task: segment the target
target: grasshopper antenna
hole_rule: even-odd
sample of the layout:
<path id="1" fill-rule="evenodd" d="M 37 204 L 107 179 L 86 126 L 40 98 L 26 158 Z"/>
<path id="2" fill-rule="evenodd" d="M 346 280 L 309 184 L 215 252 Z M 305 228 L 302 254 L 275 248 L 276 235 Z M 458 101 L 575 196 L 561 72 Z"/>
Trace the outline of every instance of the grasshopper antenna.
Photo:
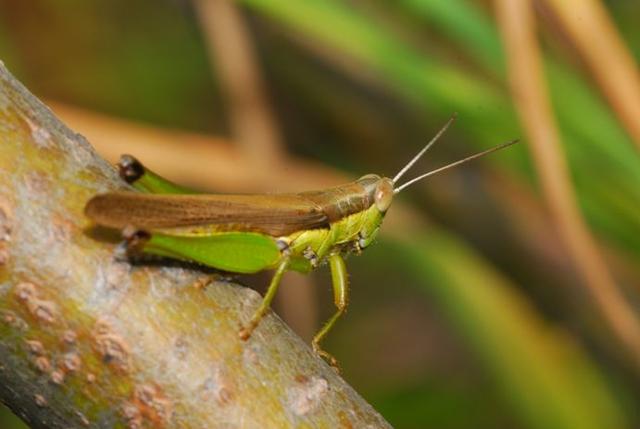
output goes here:
<path id="1" fill-rule="evenodd" d="M 499 145 L 481 152 L 462 159 L 449 164 L 426 173 L 415 178 L 409 181 L 394 189 L 394 194 L 397 194 L 412 184 L 425 178 L 436 174 L 451 168 L 475 159 L 497 151 L 505 148 L 519 142 L 519 140 L 514 140 Z M 446 129 L 446 127 L 442 130 Z"/>
<path id="2" fill-rule="evenodd" d="M 447 122 L 433 138 L 427 143 L 423 149 L 400 170 L 392 180 L 395 184 L 424 154 L 444 133 L 455 120 L 457 116 L 457 113 L 454 113 Z"/>

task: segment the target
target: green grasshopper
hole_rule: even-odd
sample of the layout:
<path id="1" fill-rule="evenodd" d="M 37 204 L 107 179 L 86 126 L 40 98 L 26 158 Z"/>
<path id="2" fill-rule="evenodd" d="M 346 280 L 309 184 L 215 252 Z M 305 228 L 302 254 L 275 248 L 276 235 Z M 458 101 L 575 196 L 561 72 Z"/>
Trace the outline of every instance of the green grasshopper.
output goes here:
<path id="1" fill-rule="evenodd" d="M 295 193 L 249 195 L 241 194 L 198 194 L 167 181 L 144 167 L 132 157 L 124 155 L 120 163 L 120 176 L 141 192 L 111 192 L 94 196 L 85 206 L 85 214 L 98 225 L 122 229 L 127 252 L 143 252 L 198 263 L 231 273 L 254 273 L 265 270 L 275 270 L 265 296 L 248 324 L 239 330 L 241 340 L 247 340 L 268 310 L 284 273 L 289 270 L 306 273 L 328 262 L 331 273 L 336 311 L 315 336 L 312 341 L 313 350 L 335 367 L 337 361 L 321 348 L 320 343 L 346 309 L 348 302 L 348 280 L 344 257 L 352 253 L 358 254 L 373 243 L 395 195 L 412 184 L 434 174 L 516 143 L 511 141 L 429 172 L 396 187 L 398 181 L 440 137 L 454 120 L 454 115 L 436 135 L 393 179 L 372 174 L 366 175 L 351 183 L 324 190 Z"/>

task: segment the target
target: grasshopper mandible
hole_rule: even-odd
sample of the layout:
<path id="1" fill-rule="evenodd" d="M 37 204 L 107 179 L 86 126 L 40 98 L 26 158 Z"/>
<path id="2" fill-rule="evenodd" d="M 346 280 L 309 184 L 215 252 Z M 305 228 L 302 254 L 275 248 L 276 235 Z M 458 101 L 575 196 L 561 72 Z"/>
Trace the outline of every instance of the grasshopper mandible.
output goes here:
<path id="1" fill-rule="evenodd" d="M 370 174 L 350 183 L 324 190 L 295 193 L 247 195 L 243 194 L 198 194 L 180 187 L 160 177 L 129 156 L 123 156 L 120 165 L 120 175 L 141 192 L 111 192 L 94 196 L 85 206 L 85 214 L 96 224 L 125 231 L 127 251 L 141 251 L 160 256 L 195 262 L 231 273 L 254 273 L 265 270 L 275 270 L 265 296 L 248 324 L 240 329 L 239 337 L 247 341 L 269 308 L 284 273 L 289 270 L 306 273 L 326 263 L 330 266 L 336 312 L 312 339 L 313 350 L 336 368 L 337 361 L 320 347 L 320 343 L 347 308 L 349 289 L 344 257 L 352 253 L 358 254 L 375 240 L 385 215 L 395 195 L 412 184 L 436 173 L 514 144 L 517 140 L 500 145 L 426 173 L 397 186 L 398 181 L 440 137 L 455 119 L 455 114 L 411 161 L 393 179 Z"/>

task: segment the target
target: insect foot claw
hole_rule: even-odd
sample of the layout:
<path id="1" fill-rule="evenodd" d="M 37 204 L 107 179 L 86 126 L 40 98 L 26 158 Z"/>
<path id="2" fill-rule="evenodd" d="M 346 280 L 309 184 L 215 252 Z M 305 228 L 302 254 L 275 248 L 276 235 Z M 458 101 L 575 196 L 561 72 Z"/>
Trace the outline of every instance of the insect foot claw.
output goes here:
<path id="1" fill-rule="evenodd" d="M 193 287 L 200 290 L 203 290 L 208 286 L 215 281 L 216 277 L 217 276 L 211 275 L 207 275 L 209 276 L 204 276 L 195 280 L 193 284 Z"/>
<path id="2" fill-rule="evenodd" d="M 243 341 L 247 341 L 251 336 L 256 326 L 255 324 L 250 324 L 249 326 L 241 328 L 238 334 L 240 339 Z"/>
<path id="3" fill-rule="evenodd" d="M 339 374 L 341 373 L 340 367 L 336 358 L 329 353 L 325 351 L 320 348 L 319 344 L 316 343 L 312 343 L 313 351 L 320 357 L 324 360 Z"/>
<path id="4" fill-rule="evenodd" d="M 149 233 L 143 230 L 138 229 L 131 225 L 129 225 L 122 229 L 122 235 L 124 242 L 120 245 L 124 250 L 128 256 L 133 255 L 140 253 L 144 247 L 145 243 L 152 237 Z"/>
<path id="5" fill-rule="evenodd" d="M 121 241 L 116 247 L 114 251 L 114 259 L 118 262 L 125 262 L 129 261 L 129 258 L 128 245 L 126 241 Z"/>

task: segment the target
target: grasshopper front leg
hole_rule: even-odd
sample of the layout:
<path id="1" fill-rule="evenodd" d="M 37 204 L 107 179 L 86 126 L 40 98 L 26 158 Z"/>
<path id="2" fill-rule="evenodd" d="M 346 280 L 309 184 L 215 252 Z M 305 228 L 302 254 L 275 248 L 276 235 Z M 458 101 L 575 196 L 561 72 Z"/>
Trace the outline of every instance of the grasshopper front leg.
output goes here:
<path id="1" fill-rule="evenodd" d="M 348 291 L 349 293 L 348 275 L 343 257 L 339 254 L 334 254 L 328 257 L 331 271 L 333 291 L 334 291 L 334 301 L 338 310 L 325 324 L 322 328 L 314 337 L 312 341 L 312 346 L 314 351 L 328 361 L 331 366 L 337 369 L 339 368 L 337 361 L 332 355 L 325 351 L 320 347 L 320 343 L 331 329 L 339 318 L 346 310 L 349 298 Z"/>

